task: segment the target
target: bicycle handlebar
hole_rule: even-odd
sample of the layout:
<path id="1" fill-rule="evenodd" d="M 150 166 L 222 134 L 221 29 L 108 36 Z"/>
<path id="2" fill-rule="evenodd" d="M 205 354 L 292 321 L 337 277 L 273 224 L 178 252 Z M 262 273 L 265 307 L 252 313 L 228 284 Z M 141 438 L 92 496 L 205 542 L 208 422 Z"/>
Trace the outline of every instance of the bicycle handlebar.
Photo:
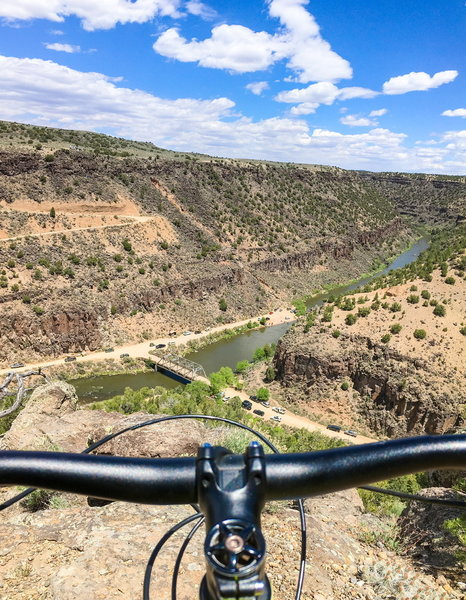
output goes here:
<path id="1" fill-rule="evenodd" d="M 0 485 L 24 485 L 60 491 L 77 493 L 104 499 L 151 504 L 185 504 L 198 502 L 195 458 L 147 459 L 64 453 L 16 451 L 1 451 L 0 456 Z M 306 453 L 265 455 L 265 500 L 295 499 L 333 492 L 423 470 L 444 469 L 466 469 L 466 435 L 424 436 Z M 222 458 L 222 468 L 233 473 L 243 465 L 244 456 L 229 454 Z"/>

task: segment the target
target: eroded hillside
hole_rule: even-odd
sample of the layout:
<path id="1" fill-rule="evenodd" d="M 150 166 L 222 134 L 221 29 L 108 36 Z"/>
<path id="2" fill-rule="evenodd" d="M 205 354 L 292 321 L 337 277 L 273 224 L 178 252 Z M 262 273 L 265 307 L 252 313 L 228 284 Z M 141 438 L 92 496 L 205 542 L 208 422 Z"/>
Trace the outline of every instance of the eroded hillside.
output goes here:
<path id="1" fill-rule="evenodd" d="M 358 276 L 401 250 L 413 236 L 415 223 L 451 223 L 462 217 L 466 186 L 461 178 L 398 175 L 394 178 L 325 167 L 215 159 L 205 156 L 173 153 L 152 146 L 85 132 L 69 132 L 2 122 L 0 132 L 0 311 L 9 318 L 0 320 L 0 363 L 95 349 L 110 344 L 133 341 L 181 328 L 201 329 L 216 322 L 250 316 L 323 285 Z"/>

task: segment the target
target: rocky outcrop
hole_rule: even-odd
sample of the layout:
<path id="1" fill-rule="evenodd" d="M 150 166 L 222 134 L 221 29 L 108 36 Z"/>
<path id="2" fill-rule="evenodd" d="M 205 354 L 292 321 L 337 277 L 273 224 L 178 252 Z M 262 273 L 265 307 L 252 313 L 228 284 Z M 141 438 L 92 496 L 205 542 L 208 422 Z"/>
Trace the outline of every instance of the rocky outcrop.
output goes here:
<path id="1" fill-rule="evenodd" d="M 128 416 L 96 410 L 78 410 L 76 393 L 72 386 L 62 381 L 56 381 L 37 388 L 9 430 L 0 441 L 0 449 L 35 450 L 60 450 L 68 452 L 81 452 L 90 445 L 109 434 L 150 419 L 154 419 L 155 415 L 144 413 L 134 413 Z M 208 429 L 198 422 L 181 421 L 164 423 L 124 434 L 97 449 L 97 453 L 127 456 L 160 457 L 184 455 L 195 455 L 199 445 L 205 441 L 214 443 L 224 431 Z"/>
<path id="2" fill-rule="evenodd" d="M 286 388 L 300 390 L 306 395 L 322 383 L 351 380 L 353 389 L 358 393 L 353 399 L 356 404 L 356 409 L 370 429 L 378 435 L 394 437 L 415 434 L 439 434 L 453 431 L 462 421 L 459 406 L 465 393 L 453 385 L 447 374 L 433 371 L 426 362 L 399 353 L 385 345 L 377 343 L 366 337 L 353 335 L 341 335 L 337 340 L 328 332 L 323 331 L 319 334 L 301 335 L 295 331 L 280 340 L 275 357 L 275 366 L 278 378 Z"/>
<path id="3" fill-rule="evenodd" d="M 420 502 L 412 502 L 402 513 L 398 521 L 400 537 L 407 544 L 408 554 L 419 564 L 430 571 L 439 574 L 445 574 L 449 577 L 464 582 L 466 565 L 464 554 L 464 548 L 456 537 L 446 529 L 444 522 L 464 516 L 463 510 Z M 465 500 L 465 494 L 459 495 L 450 489 L 436 487 L 422 489 L 419 494 L 430 498 Z M 416 540 L 416 544 L 412 545 L 412 540 Z"/>

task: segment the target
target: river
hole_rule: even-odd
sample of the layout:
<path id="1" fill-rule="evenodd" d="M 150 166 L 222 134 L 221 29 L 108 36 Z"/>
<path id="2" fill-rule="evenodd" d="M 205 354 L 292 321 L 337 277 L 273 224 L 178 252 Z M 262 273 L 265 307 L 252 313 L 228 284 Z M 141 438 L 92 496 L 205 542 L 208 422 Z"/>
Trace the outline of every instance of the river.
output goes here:
<path id="1" fill-rule="evenodd" d="M 186 358 L 201 364 L 208 375 L 224 366 L 235 367 L 238 361 L 250 359 L 256 349 L 270 343 L 276 343 L 290 327 L 292 323 L 284 323 L 276 326 L 246 332 L 235 337 L 215 342 L 196 352 L 189 354 Z M 81 401 L 85 403 L 100 400 L 105 400 L 123 392 L 126 387 L 136 388 L 161 386 L 171 389 L 178 387 L 179 383 L 159 373 L 143 372 L 145 373 L 108 375 L 77 379 L 69 382 L 76 388 L 77 394 Z M 315 296 L 307 302 L 308 308 L 319 306 L 331 295 L 342 295 L 354 291 L 372 281 L 374 278 L 412 263 L 429 245 L 429 238 L 422 238 L 400 255 L 381 271 L 352 283 Z"/>

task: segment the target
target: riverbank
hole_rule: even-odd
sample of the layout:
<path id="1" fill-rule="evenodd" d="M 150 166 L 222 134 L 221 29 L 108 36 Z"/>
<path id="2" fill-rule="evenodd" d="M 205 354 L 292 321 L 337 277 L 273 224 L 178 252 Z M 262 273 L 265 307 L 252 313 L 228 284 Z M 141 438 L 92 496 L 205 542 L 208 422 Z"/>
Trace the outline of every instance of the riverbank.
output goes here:
<path id="1" fill-rule="evenodd" d="M 224 324 L 196 333 L 190 331 L 176 337 L 163 336 L 135 344 L 124 345 L 101 351 L 93 352 L 85 354 L 74 355 L 75 360 L 72 361 L 77 364 L 81 364 L 93 361 L 99 361 L 108 360 L 113 353 L 121 358 L 149 358 L 152 350 L 159 344 L 164 344 L 168 347 L 179 348 L 177 347 L 185 346 L 190 342 L 201 340 L 207 336 L 227 330 L 231 330 L 237 328 L 247 327 L 247 323 L 255 319 L 244 319 L 239 321 L 228 324 Z M 261 315 L 254 320 L 259 320 L 264 316 L 268 319 L 265 326 L 272 326 L 281 324 L 295 319 L 295 315 L 290 308 L 278 308 L 267 315 Z M 52 360 L 48 360 L 26 364 L 16 370 L 20 372 L 28 370 L 33 370 L 49 368 L 64 364 L 65 357 L 61 357 Z M 13 369 L 5 368 L 0 370 L 0 375 L 5 375 Z"/>

